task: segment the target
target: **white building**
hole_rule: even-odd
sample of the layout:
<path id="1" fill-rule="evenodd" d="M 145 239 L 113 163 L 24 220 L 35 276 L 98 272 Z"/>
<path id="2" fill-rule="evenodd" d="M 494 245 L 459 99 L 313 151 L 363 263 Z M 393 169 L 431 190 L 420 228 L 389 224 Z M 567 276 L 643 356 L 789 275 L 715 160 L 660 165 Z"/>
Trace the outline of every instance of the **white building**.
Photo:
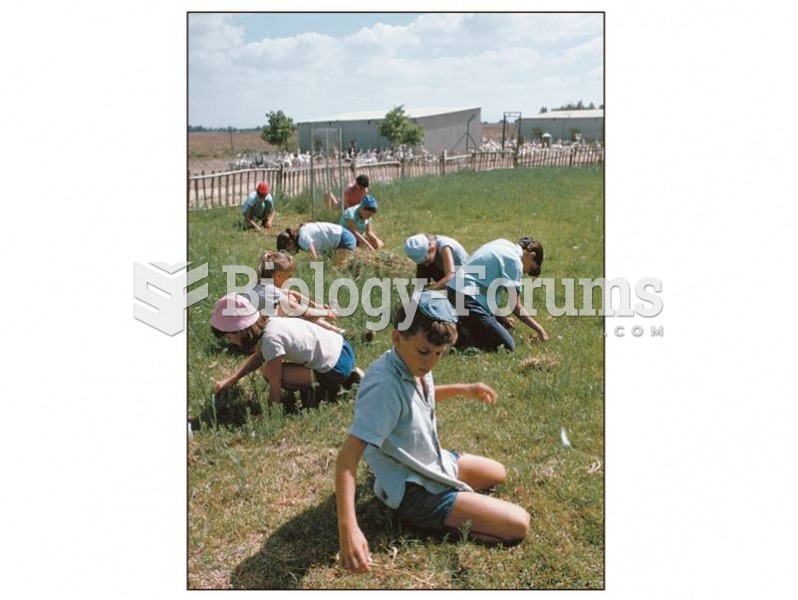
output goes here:
<path id="1" fill-rule="evenodd" d="M 588 109 L 584 110 L 552 111 L 535 115 L 531 117 L 522 116 L 520 130 L 524 139 L 531 140 L 544 133 L 549 133 L 555 141 L 559 139 L 564 140 L 569 140 L 574 132 L 581 132 L 582 139 L 589 142 L 604 140 L 604 109 Z"/>
<path id="2" fill-rule="evenodd" d="M 478 148 L 481 138 L 481 107 L 474 108 L 426 109 L 420 108 L 406 108 L 405 113 L 412 122 L 422 127 L 424 131 L 424 148 L 431 153 L 439 153 L 445 150 L 451 153 L 461 153 Z M 392 144 L 378 133 L 378 129 L 389 109 L 376 111 L 363 111 L 340 114 L 298 123 L 298 141 L 301 152 L 311 151 L 311 129 L 340 127 L 342 131 L 342 146 L 345 151 L 354 146 L 357 150 L 379 149 L 389 148 Z"/>

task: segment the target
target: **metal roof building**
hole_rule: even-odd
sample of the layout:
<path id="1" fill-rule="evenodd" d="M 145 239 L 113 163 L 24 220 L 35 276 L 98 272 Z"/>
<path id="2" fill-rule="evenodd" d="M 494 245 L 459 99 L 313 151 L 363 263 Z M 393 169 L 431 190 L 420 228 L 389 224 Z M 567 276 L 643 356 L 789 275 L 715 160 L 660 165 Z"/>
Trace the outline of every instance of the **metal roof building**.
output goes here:
<path id="1" fill-rule="evenodd" d="M 445 150 L 451 153 L 460 153 L 477 148 L 481 139 L 481 107 L 473 108 L 413 108 L 405 109 L 405 113 L 411 121 L 424 129 L 424 148 L 430 153 L 439 153 Z M 359 150 L 373 149 L 378 150 L 390 147 L 391 143 L 377 132 L 388 110 L 344 113 L 298 123 L 298 139 L 300 150 L 304 152 L 311 151 L 311 129 L 340 127 L 342 132 L 342 146 L 345 151 L 354 146 Z"/>
<path id="2" fill-rule="evenodd" d="M 604 141 L 604 109 L 589 109 L 587 110 L 551 111 L 546 113 L 538 114 L 532 117 L 525 117 L 521 118 L 520 133 L 526 139 L 532 139 L 543 133 L 549 133 L 555 139 L 570 140 L 572 131 L 579 131 L 585 141 Z"/>

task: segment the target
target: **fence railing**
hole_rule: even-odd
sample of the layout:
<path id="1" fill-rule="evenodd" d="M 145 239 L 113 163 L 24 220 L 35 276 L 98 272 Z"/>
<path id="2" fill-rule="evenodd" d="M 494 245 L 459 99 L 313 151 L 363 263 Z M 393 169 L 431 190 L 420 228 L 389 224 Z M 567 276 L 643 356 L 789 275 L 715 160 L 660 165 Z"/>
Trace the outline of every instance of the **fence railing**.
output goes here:
<path id="1" fill-rule="evenodd" d="M 603 146 L 589 145 L 574 145 L 564 147 L 505 150 L 485 152 L 479 151 L 463 155 L 449 156 L 445 154 L 375 163 L 357 165 L 355 173 L 367 175 L 371 182 L 386 183 L 400 179 L 431 175 L 442 175 L 465 170 L 482 172 L 497 169 L 508 169 L 522 167 L 566 167 L 602 163 L 605 157 Z M 193 174 L 188 174 L 188 209 L 199 209 L 240 205 L 245 197 L 254 190 L 258 182 L 264 180 L 270 182 L 272 193 L 295 197 L 311 189 L 311 166 L 260 168 L 230 171 Z M 314 185 L 335 191 L 341 189 L 340 173 L 338 164 L 312 166 Z M 344 169 L 344 178 L 351 173 L 351 167 Z"/>

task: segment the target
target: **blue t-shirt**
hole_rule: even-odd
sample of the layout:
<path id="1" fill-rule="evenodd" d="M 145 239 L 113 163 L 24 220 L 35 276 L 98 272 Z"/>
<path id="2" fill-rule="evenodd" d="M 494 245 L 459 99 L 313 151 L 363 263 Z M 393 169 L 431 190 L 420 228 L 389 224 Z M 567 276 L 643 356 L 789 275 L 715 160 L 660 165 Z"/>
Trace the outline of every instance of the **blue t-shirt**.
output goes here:
<path id="1" fill-rule="evenodd" d="M 523 251 L 520 246 L 508 240 L 500 239 L 488 243 L 477 249 L 463 265 L 457 271 L 455 276 L 447 283 L 447 287 L 465 295 L 472 296 L 484 309 L 489 310 L 487 293 L 490 285 L 493 281 L 500 278 L 505 280 L 505 285 L 514 287 L 520 293 L 522 285 L 521 280 L 523 273 L 522 255 Z M 483 269 L 483 276 L 479 275 L 475 269 Z"/>
<path id="2" fill-rule="evenodd" d="M 440 493 L 452 488 L 467 491 L 472 488 L 457 479 L 457 462 L 452 454 L 443 450 L 439 443 L 436 426 L 434 381 L 431 373 L 425 374 L 426 396 L 395 350 L 390 350 L 371 364 L 360 385 L 355 404 L 355 419 L 348 433 L 368 444 L 363 456 L 375 476 L 374 494 L 391 508 L 397 508 L 403 499 L 406 480 L 417 483 L 432 493 Z"/>
<path id="3" fill-rule="evenodd" d="M 348 228 L 347 221 L 353 221 L 358 232 L 362 233 L 366 231 L 366 226 L 371 223 L 371 218 L 363 219 L 358 212 L 360 205 L 357 205 L 345 210 L 339 221 L 340 225 Z"/>
<path id="4" fill-rule="evenodd" d="M 270 193 L 265 198 L 261 198 L 256 191 L 249 194 L 242 205 L 242 214 L 246 216 L 249 210 L 252 209 L 252 217 L 256 219 L 265 219 L 274 209 L 274 201 Z"/>
<path id="5" fill-rule="evenodd" d="M 455 270 L 467 261 L 469 257 L 466 251 L 458 241 L 449 237 L 441 235 L 435 235 L 437 247 L 435 257 L 433 262 L 436 268 L 443 272 L 444 267 L 443 263 L 442 250 L 447 247 L 451 249 Z"/>

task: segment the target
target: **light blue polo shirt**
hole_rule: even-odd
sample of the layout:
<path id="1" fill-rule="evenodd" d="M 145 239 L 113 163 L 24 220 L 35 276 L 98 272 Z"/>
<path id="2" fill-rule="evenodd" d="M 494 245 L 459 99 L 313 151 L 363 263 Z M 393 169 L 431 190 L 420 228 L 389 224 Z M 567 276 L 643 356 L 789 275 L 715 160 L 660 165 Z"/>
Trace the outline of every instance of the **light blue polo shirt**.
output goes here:
<path id="1" fill-rule="evenodd" d="M 337 249 L 340 243 L 343 229 L 341 225 L 324 222 L 304 223 L 299 229 L 298 234 L 298 245 L 302 250 L 309 251 L 311 242 L 319 253 Z"/>
<path id="2" fill-rule="evenodd" d="M 356 229 L 361 233 L 365 232 L 367 225 L 371 223 L 371 218 L 362 219 L 358 211 L 360 205 L 356 205 L 345 210 L 338 223 L 342 226 L 347 227 L 346 221 L 354 221 Z"/>
<path id="3" fill-rule="evenodd" d="M 434 264 L 440 271 L 444 271 L 443 258 L 440 252 L 446 247 L 451 248 L 455 270 L 467 261 L 469 257 L 467 253 L 460 243 L 456 239 L 441 235 L 435 235 L 437 248 L 434 260 Z"/>
<path id="4" fill-rule="evenodd" d="M 417 483 L 433 494 L 453 488 L 464 491 L 472 491 L 468 485 L 457 480 L 457 463 L 453 456 L 441 448 L 436 429 L 434 384 L 432 374 L 428 373 L 424 378 L 428 392 L 426 398 L 396 351 L 391 349 L 371 364 L 360 385 L 355 404 L 355 419 L 348 433 L 368 444 L 364 453 L 364 458 L 375 476 L 374 494 L 391 508 L 397 508 L 402 501 L 406 481 Z"/>
<path id="5" fill-rule="evenodd" d="M 262 219 L 268 216 L 274 209 L 274 201 L 270 193 L 262 201 L 256 190 L 248 195 L 241 207 L 243 216 L 252 208 L 253 209 L 252 216 L 257 219 Z"/>
<path id="6" fill-rule="evenodd" d="M 516 243 L 503 239 L 498 239 L 483 245 L 475 251 L 457 272 L 456 276 L 447 283 L 447 287 L 465 295 L 471 296 L 484 308 L 488 310 L 487 292 L 491 282 L 498 278 L 507 279 L 507 285 L 513 285 L 520 294 L 522 285 L 523 266 L 521 258 L 524 252 Z M 466 272 L 476 267 L 484 267 L 484 276 L 480 278 L 476 272 Z"/>

